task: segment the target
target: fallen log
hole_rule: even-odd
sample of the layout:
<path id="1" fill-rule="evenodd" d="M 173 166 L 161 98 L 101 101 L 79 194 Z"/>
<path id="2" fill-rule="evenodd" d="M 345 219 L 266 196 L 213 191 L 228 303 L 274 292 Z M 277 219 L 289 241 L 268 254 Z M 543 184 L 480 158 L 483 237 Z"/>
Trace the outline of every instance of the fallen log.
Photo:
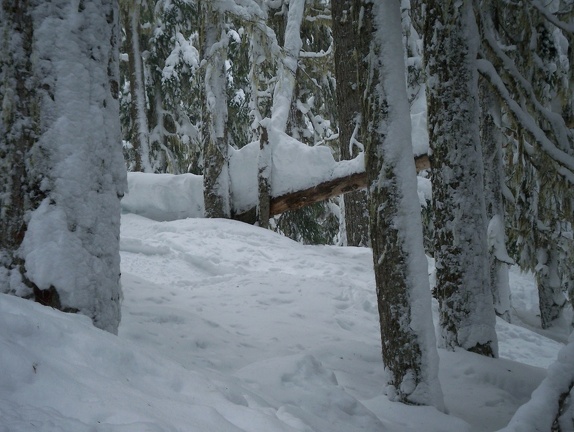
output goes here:
<path id="1" fill-rule="evenodd" d="M 270 204 L 269 216 L 277 215 L 289 210 L 296 210 L 309 205 L 326 200 L 330 198 L 367 187 L 367 177 L 365 171 L 326 181 L 306 189 L 292 192 L 276 197 L 270 197 Z M 233 219 L 253 224 L 257 221 L 256 207 L 245 212 L 233 215 Z M 417 172 L 430 168 L 429 156 L 425 154 L 420 156 L 415 157 L 415 166 Z"/>

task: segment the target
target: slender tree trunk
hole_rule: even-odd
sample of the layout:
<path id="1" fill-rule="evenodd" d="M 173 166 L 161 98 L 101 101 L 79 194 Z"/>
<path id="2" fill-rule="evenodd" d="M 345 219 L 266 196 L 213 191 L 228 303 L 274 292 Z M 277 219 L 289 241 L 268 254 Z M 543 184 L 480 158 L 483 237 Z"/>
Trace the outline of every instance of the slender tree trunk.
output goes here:
<path id="1" fill-rule="evenodd" d="M 259 193 L 257 211 L 259 226 L 266 229 L 269 227 L 271 196 L 271 172 L 272 160 L 271 147 L 269 141 L 267 127 L 261 125 L 260 130 L 260 151 L 258 157 L 258 189 Z"/>
<path id="2" fill-rule="evenodd" d="M 116 333 L 120 321 L 119 246 L 120 199 L 125 187 L 125 168 L 122 155 L 119 122 L 118 45 L 119 41 L 118 4 L 112 0 L 96 0 L 75 5 L 66 0 L 37 1 L 6 1 L 2 3 L 0 21 L 12 43 L 4 46 L 1 58 L 3 82 L 11 82 L 15 87 L 2 87 L 3 108 L 0 129 L 9 139 L 0 143 L 1 152 L 13 166 L 0 172 L 0 184 L 7 188 L 8 195 L 0 194 L 1 221 L 9 229 L 0 233 L 0 289 L 64 311 L 81 313 L 90 317 L 97 327 Z M 13 179 L 13 172 L 19 176 L 18 182 Z"/>
<path id="3" fill-rule="evenodd" d="M 337 82 L 337 104 L 339 123 L 339 137 L 341 160 L 353 159 L 359 152 L 359 148 L 353 143 L 361 141 L 360 126 L 361 96 L 358 87 L 358 68 L 364 66 L 358 62 L 358 18 L 360 10 L 360 4 L 355 0 L 335 0 L 331 2 L 333 37 L 335 48 L 335 75 Z M 355 191 L 344 195 L 344 215 L 347 246 L 367 246 L 369 242 L 367 196 L 365 191 Z"/>
<path id="4" fill-rule="evenodd" d="M 558 255 L 555 249 L 551 247 L 545 247 L 538 250 L 538 270 L 536 275 L 539 297 L 539 305 L 542 328 L 550 328 L 560 316 L 566 300 L 562 291 L 561 280 L 558 270 Z"/>
<path id="5" fill-rule="evenodd" d="M 432 154 L 432 174 L 435 239 L 435 255 L 437 275 L 437 292 L 439 303 L 442 345 L 450 350 L 459 347 L 488 356 L 497 356 L 498 349 L 495 328 L 495 316 L 488 275 L 488 257 L 486 237 L 486 221 L 483 186 L 483 165 L 479 134 L 478 77 L 475 65 L 479 40 L 470 0 L 432 0 L 428 2 L 424 36 L 427 79 L 428 127 Z"/>
<path id="6" fill-rule="evenodd" d="M 363 116 L 365 122 L 366 166 L 370 198 L 370 229 L 381 331 L 383 360 L 388 374 L 390 397 L 406 403 L 432 405 L 443 408 L 442 394 L 438 380 L 438 357 L 431 315 L 431 300 L 427 270 L 427 263 L 423 245 L 420 209 L 416 187 L 416 175 L 412 152 L 409 106 L 407 98 L 399 0 L 390 0 L 383 2 L 364 2 L 364 21 L 362 52 L 369 63 L 366 75 L 360 77 L 364 87 Z"/>
<path id="7" fill-rule="evenodd" d="M 487 82 L 479 79 L 479 85 L 481 112 L 481 138 L 484 157 L 484 192 L 487 218 L 490 222 L 488 226 L 489 276 L 495 311 L 497 315 L 510 323 L 510 315 L 511 303 L 509 281 L 508 265 L 513 263 L 506 250 L 505 243 L 504 205 L 502 191 L 504 179 L 501 140 L 502 136 L 498 129 L 494 117 L 500 119 L 502 114 L 495 97 Z"/>
<path id="8" fill-rule="evenodd" d="M 149 128 L 147 120 L 146 97 L 145 90 L 143 64 L 140 47 L 140 10 L 141 6 L 139 0 L 123 0 L 122 7 L 122 18 L 128 52 L 128 61 L 130 88 L 130 125 L 129 134 L 130 142 L 134 149 L 134 170 L 140 172 L 153 172 L 150 159 L 149 138 Z"/>
<path id="9" fill-rule="evenodd" d="M 205 90 L 203 112 L 204 155 L 204 186 L 205 216 L 213 218 L 230 218 L 231 212 L 230 181 L 229 177 L 227 127 L 226 66 L 225 66 L 228 38 L 223 28 L 224 17 L 220 12 L 213 10 L 211 2 L 204 0 L 199 4 L 204 17 L 202 32 L 203 46 L 203 56 L 206 61 Z"/>

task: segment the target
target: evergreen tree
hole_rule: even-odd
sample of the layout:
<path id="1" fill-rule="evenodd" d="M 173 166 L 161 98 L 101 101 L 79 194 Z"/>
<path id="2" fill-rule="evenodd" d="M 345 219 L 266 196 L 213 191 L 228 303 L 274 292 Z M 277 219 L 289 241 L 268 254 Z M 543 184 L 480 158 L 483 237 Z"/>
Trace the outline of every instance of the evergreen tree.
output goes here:
<path id="1" fill-rule="evenodd" d="M 522 8 L 510 3 L 485 2 L 479 13 L 483 35 L 483 58 L 479 63 L 480 72 L 489 82 L 503 104 L 506 113 L 503 131 L 511 144 L 507 165 L 510 194 L 509 204 L 511 249 L 515 259 L 522 269 L 535 272 L 539 291 L 542 327 L 548 327 L 558 318 L 565 303 L 564 292 L 573 275 L 571 264 L 573 210 L 572 212 L 574 173 L 574 135 L 568 124 L 572 99 L 571 82 L 571 49 L 563 32 L 564 23 L 546 7 L 534 2 L 532 8 Z M 515 46 L 515 50 L 507 50 L 507 46 Z"/>

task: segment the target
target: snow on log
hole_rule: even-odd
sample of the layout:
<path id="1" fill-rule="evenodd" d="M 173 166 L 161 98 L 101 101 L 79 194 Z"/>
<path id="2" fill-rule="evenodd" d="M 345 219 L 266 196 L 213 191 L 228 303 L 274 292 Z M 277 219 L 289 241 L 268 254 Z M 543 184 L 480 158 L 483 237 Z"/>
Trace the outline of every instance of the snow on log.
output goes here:
<path id="1" fill-rule="evenodd" d="M 280 146 L 274 153 L 270 212 L 271 216 L 290 210 L 294 210 L 332 197 L 363 188 L 367 186 L 363 155 L 349 161 L 335 161 L 327 147 L 309 147 L 294 140 L 284 147 Z M 138 214 L 154 220 L 164 221 L 188 218 L 203 217 L 204 208 L 202 176 L 187 174 L 174 175 L 168 174 L 153 174 L 134 172 L 128 174 L 128 190 L 121 202 L 123 211 Z M 256 223 L 257 187 L 257 155 L 259 143 L 253 142 L 239 150 L 231 150 L 229 165 L 231 181 L 232 205 L 232 218 L 249 223 Z M 415 157 L 415 161 L 417 172 L 431 167 L 427 154 Z"/>

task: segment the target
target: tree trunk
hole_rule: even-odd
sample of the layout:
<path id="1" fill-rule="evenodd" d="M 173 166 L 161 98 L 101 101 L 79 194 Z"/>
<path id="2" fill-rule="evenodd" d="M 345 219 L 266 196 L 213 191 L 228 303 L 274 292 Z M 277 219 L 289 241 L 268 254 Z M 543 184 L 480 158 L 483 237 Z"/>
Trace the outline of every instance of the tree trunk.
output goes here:
<path id="1" fill-rule="evenodd" d="M 37 92 L 39 85 L 33 71 L 31 61 L 33 50 L 33 24 L 29 2 L 3 1 L 0 10 L 0 34 L 2 38 L 0 57 L 0 98 L 3 102 L 0 120 L 0 133 L 2 137 L 0 141 L 0 287 L 1 291 L 16 292 L 17 290 L 9 276 L 13 269 L 17 269 L 20 263 L 16 253 L 23 239 L 27 227 L 24 216 L 26 212 L 38 206 L 44 195 L 39 186 L 39 181 L 28 174 L 26 161 L 30 160 L 34 145 L 38 139 L 39 117 L 33 107 L 39 104 L 40 97 Z M 23 287 L 19 295 L 32 296 L 28 289 Z"/>
<path id="2" fill-rule="evenodd" d="M 405 403 L 431 405 L 443 408 L 442 394 L 438 380 L 438 357 L 431 315 L 431 300 L 427 270 L 427 263 L 422 240 L 422 225 L 416 185 L 416 175 L 412 154 L 410 119 L 405 80 L 404 54 L 402 40 L 400 6 L 399 0 L 377 3 L 364 2 L 364 23 L 361 50 L 368 62 L 368 74 L 362 76 L 360 82 L 366 84 L 360 93 L 366 96 L 363 102 L 363 117 L 365 122 L 366 166 L 369 185 L 370 229 L 381 331 L 383 361 L 388 374 L 389 396 Z"/>
<path id="3" fill-rule="evenodd" d="M 487 221 L 489 219 L 488 232 L 489 264 L 489 280 L 496 314 L 508 322 L 510 322 L 511 303 L 509 281 L 508 265 L 513 263 L 506 250 L 504 215 L 505 215 L 502 188 L 504 179 L 501 141 L 503 137 L 498 131 L 498 127 L 495 123 L 494 116 L 500 119 L 502 114 L 495 97 L 487 82 L 481 79 L 479 85 L 481 112 L 481 138 L 484 157 L 484 191 Z"/>
<path id="4" fill-rule="evenodd" d="M 122 18 L 128 52 L 128 60 L 130 91 L 130 120 L 129 135 L 130 143 L 134 150 L 134 170 L 140 172 L 153 172 L 150 159 L 149 140 L 149 129 L 147 120 L 147 116 L 143 64 L 140 47 L 140 10 L 141 6 L 138 0 L 123 0 L 122 11 Z"/>
<path id="5" fill-rule="evenodd" d="M 265 126 L 260 126 L 260 151 L 258 157 L 258 199 L 257 214 L 260 227 L 267 229 L 269 226 L 270 213 L 271 187 L 270 181 L 271 173 L 271 147 L 269 141 L 267 129 Z"/>
<path id="6" fill-rule="evenodd" d="M 3 68 L 4 79 L 14 82 L 18 95 L 3 86 L 3 115 L 0 121 L 0 131 L 11 131 L 15 139 L 2 144 L 3 152 L 14 166 L 0 172 L 1 184 L 21 194 L 20 198 L 1 201 L 2 219 L 9 229 L 1 233 L 0 252 L 4 269 L 0 269 L 1 290 L 69 312 L 78 312 L 90 317 L 95 326 L 116 333 L 120 319 L 119 245 L 120 201 L 126 182 L 119 127 L 118 6 L 115 0 L 99 0 L 75 5 L 66 0 L 55 0 L 48 3 L 39 0 L 27 2 L 3 2 L 1 22 L 10 29 L 5 35 L 21 46 L 14 50 L 5 49 L 2 55 L 2 65 L 12 63 L 22 70 Z M 18 173 L 20 184 L 12 180 L 13 173 Z M 29 58 L 38 60 L 30 64 Z"/>
<path id="7" fill-rule="evenodd" d="M 205 216 L 213 218 L 229 218 L 231 213 L 231 204 L 228 160 L 227 121 L 226 70 L 225 63 L 228 38 L 223 28 L 224 15 L 213 10 L 211 2 L 205 0 L 199 4 L 204 17 L 202 32 L 203 46 L 203 57 L 206 61 L 205 90 L 203 112 L 204 158 L 204 186 Z"/>
<path id="8" fill-rule="evenodd" d="M 355 0 L 334 0 L 331 2 L 333 39 L 335 47 L 335 75 L 337 83 L 337 106 L 339 122 L 339 143 L 341 159 L 346 160 L 354 158 L 360 150 L 354 142 L 361 142 L 360 129 L 361 96 L 358 89 L 357 74 L 359 67 L 363 67 L 358 61 L 358 55 L 357 51 L 358 41 L 357 26 L 360 7 Z M 369 242 L 367 199 L 366 191 L 355 191 L 344 195 L 344 214 L 346 237 L 346 244 L 350 246 L 367 246 Z"/>
<path id="9" fill-rule="evenodd" d="M 434 213 L 436 274 L 442 339 L 442 346 L 453 350 L 458 347 L 488 356 L 497 356 L 497 339 L 495 329 L 495 316 L 488 275 L 488 257 L 486 237 L 486 221 L 483 184 L 483 164 L 479 136 L 478 81 L 476 63 L 478 36 L 471 1 L 444 1 L 432 0 L 427 2 L 427 12 L 424 37 L 427 78 L 428 128 L 432 154 L 431 160 L 433 193 L 432 200 Z"/>
<path id="10" fill-rule="evenodd" d="M 557 253 L 551 246 L 538 250 L 538 267 L 536 275 L 539 297 L 539 305 L 542 329 L 551 327 L 560 316 L 566 300 L 562 292 L 561 281 L 558 271 L 558 258 Z"/>

